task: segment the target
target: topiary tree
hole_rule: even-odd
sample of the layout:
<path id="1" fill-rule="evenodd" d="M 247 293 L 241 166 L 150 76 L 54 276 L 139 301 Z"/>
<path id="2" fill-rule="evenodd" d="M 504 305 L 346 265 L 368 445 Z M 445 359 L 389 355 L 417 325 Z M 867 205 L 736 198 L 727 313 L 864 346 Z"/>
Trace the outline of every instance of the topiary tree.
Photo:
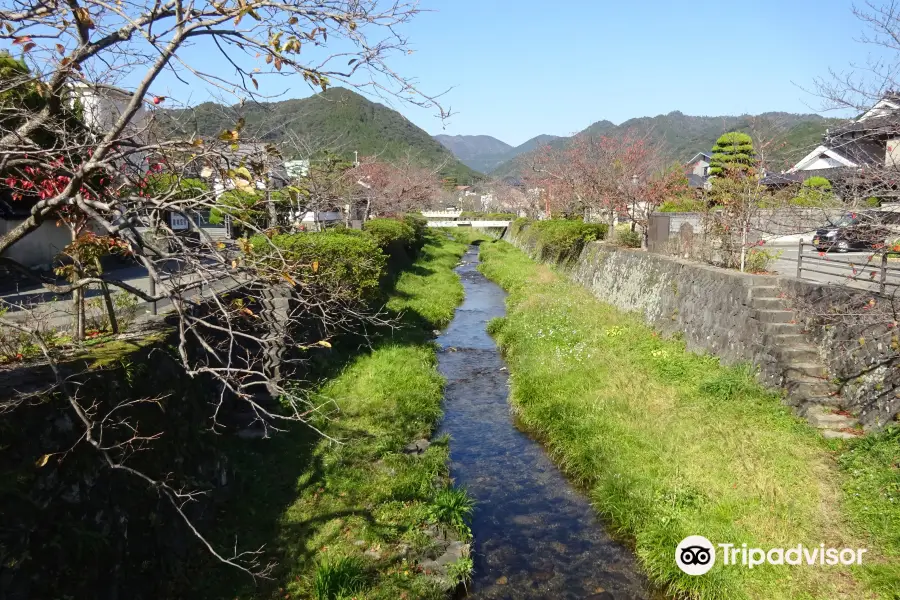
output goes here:
<path id="1" fill-rule="evenodd" d="M 827 179 L 820 176 L 814 176 L 804 181 L 798 195 L 790 200 L 790 204 L 794 206 L 817 208 L 837 205 L 839 201 L 832 191 L 832 183 Z"/>
<path id="2" fill-rule="evenodd" d="M 755 173 L 756 157 L 751 137 L 747 133 L 737 132 L 729 132 L 719 137 L 712 150 L 713 154 L 710 164 L 709 175 L 714 176 L 749 174 Z"/>

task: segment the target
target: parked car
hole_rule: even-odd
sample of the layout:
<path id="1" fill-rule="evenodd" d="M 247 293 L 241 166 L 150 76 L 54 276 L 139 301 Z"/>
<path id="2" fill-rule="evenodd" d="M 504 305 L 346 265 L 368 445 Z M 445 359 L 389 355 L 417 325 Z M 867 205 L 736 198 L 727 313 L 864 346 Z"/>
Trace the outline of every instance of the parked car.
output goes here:
<path id="1" fill-rule="evenodd" d="M 842 214 L 839 218 L 831 220 L 824 226 L 816 230 L 812 242 L 818 251 L 834 250 L 838 252 L 846 252 L 853 249 L 862 249 L 866 250 L 880 247 L 889 239 L 895 238 L 900 230 L 900 212 L 892 211 L 862 211 Z"/>

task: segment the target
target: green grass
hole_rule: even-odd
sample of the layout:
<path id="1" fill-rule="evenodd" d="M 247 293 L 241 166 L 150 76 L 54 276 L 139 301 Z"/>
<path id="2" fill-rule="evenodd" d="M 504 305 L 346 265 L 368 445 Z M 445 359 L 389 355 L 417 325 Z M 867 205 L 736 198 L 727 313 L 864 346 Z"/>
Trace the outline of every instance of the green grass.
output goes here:
<path id="1" fill-rule="evenodd" d="M 482 271 L 509 291 L 507 317 L 488 324 L 505 354 L 510 369 L 512 405 L 524 426 L 542 440 L 557 464 L 587 490 L 595 506 L 614 530 L 631 542 L 648 577 L 677 597 L 706 599 L 895 598 L 898 590 L 890 588 L 897 575 L 897 440 L 872 442 L 873 448 L 857 447 L 855 459 L 846 458 L 843 473 L 835 463 L 834 456 L 851 456 L 842 444 L 827 444 L 813 429 L 793 416 L 776 395 L 758 386 L 750 368 L 726 368 L 713 357 L 687 353 L 682 342 L 661 339 L 636 316 L 623 314 L 506 243 L 482 244 Z M 730 542 L 764 548 L 804 545 L 867 548 L 870 564 L 862 569 L 767 566 L 751 569 L 717 566 L 703 577 L 688 577 L 675 566 L 674 551 L 679 541 L 691 534 L 703 535 L 715 543 Z M 870 473 L 871 477 L 851 474 L 854 468 Z M 891 501 L 884 493 L 890 485 L 894 491 Z M 841 488 L 861 494 L 855 500 Z"/>
<path id="2" fill-rule="evenodd" d="M 323 561 L 317 567 L 314 582 L 314 593 L 316 600 L 337 600 L 361 591 L 365 588 L 367 583 L 364 562 L 358 557 L 341 557 L 336 559 Z"/>
<path id="3" fill-rule="evenodd" d="M 435 348 L 425 332 L 446 325 L 463 296 L 461 283 L 452 270 L 467 247 L 440 233 L 434 233 L 411 268 L 398 278 L 396 290 L 389 302 L 390 310 L 403 313 L 405 330 L 377 340 L 372 351 L 356 356 L 336 375 L 312 392 L 311 401 L 321 408 L 312 423 L 335 441 L 307 432 L 293 432 L 246 446 L 233 456 L 240 479 L 236 502 L 245 497 L 239 508 L 231 507 L 218 532 L 225 541 L 238 535 L 244 546 L 265 543 L 278 562 L 274 582 L 257 586 L 222 567 L 203 573 L 195 598 L 359 598 L 388 600 L 442 598 L 444 593 L 416 568 L 416 561 L 433 541 L 426 533 L 437 506 L 443 506 L 448 484 L 448 439 L 435 439 L 421 456 L 405 454 L 402 448 L 415 439 L 429 438 L 441 414 L 443 379 L 437 371 Z M 413 327 L 426 328 L 410 333 Z"/>
<path id="4" fill-rule="evenodd" d="M 422 326 L 444 327 L 452 319 L 455 309 L 463 301 L 464 293 L 458 277 L 453 270 L 466 248 L 464 243 L 437 232 L 432 234 L 431 241 L 422 248 L 419 260 L 410 268 L 404 271 L 396 281 L 394 292 L 386 306 L 391 310 L 398 313 L 414 313 Z"/>
<path id="5" fill-rule="evenodd" d="M 900 531 L 900 427 L 895 426 L 882 432 L 842 445 L 838 460 L 844 474 L 843 487 L 845 492 L 847 513 L 859 530 L 867 532 L 879 542 L 887 559 L 885 564 L 873 565 L 865 570 L 864 574 L 870 585 L 887 598 L 900 598 Z"/>
<path id="6" fill-rule="evenodd" d="M 474 503 L 465 490 L 449 487 L 439 491 L 434 497 L 428 509 L 428 517 L 431 522 L 454 530 L 465 539 L 471 538 L 471 532 L 468 525 L 474 509 Z"/>

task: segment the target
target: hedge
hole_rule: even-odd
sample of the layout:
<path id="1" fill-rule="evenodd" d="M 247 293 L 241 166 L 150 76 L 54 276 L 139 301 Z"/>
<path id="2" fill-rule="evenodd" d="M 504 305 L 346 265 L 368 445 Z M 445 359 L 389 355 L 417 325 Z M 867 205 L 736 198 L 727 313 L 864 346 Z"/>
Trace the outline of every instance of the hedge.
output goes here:
<path id="1" fill-rule="evenodd" d="M 378 246 L 384 249 L 400 246 L 406 248 L 413 248 L 417 238 L 415 229 L 409 224 L 399 220 L 387 218 L 377 218 L 365 222 L 363 225 L 363 230 L 373 236 L 377 242 Z"/>
<path id="2" fill-rule="evenodd" d="M 465 220 L 491 220 L 510 221 L 514 220 L 518 217 L 515 213 L 503 212 L 488 212 L 462 211 L 460 214 L 459 218 Z"/>
<path id="3" fill-rule="evenodd" d="M 259 266 L 265 268 L 280 269 L 284 267 L 279 258 L 279 252 L 287 263 L 287 275 L 299 284 L 321 286 L 333 292 L 357 299 L 367 298 L 377 293 L 380 281 L 385 272 L 387 258 L 374 236 L 351 230 L 333 230 L 321 232 L 304 232 L 278 235 L 268 238 L 260 234 L 251 238 L 251 253 Z"/>
<path id="4" fill-rule="evenodd" d="M 589 223 L 573 220 L 553 219 L 549 220 L 531 222 L 518 230 L 524 235 L 525 242 L 533 244 L 541 259 L 553 258 L 557 260 L 571 259 L 578 256 L 586 243 L 592 241 L 606 239 L 609 229 L 607 224 Z"/>

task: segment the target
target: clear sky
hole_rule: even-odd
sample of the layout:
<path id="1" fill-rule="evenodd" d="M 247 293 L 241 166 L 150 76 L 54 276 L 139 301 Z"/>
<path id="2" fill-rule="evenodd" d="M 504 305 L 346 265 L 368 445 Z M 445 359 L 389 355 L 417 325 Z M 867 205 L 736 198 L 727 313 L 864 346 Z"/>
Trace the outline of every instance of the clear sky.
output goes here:
<path id="1" fill-rule="evenodd" d="M 632 117 L 651 116 L 676 110 L 693 115 L 758 113 L 766 111 L 816 112 L 822 103 L 804 90 L 816 76 L 827 76 L 828 69 L 845 70 L 852 61 L 863 62 L 872 48 L 856 42 L 864 26 L 852 15 L 850 0 L 752 0 L 748 2 L 649 0 L 561 0 L 422 0 L 422 7 L 435 10 L 421 15 L 404 30 L 416 52 L 390 62 L 397 71 L 416 78 L 423 89 L 434 94 L 453 87 L 443 100 L 456 114 L 443 124 L 431 111 L 395 104 L 412 121 L 432 134 L 489 134 L 515 146 L 540 133 L 568 135 L 604 118 L 619 123 Z M 299 82 L 287 96 L 305 96 L 311 92 Z"/>

